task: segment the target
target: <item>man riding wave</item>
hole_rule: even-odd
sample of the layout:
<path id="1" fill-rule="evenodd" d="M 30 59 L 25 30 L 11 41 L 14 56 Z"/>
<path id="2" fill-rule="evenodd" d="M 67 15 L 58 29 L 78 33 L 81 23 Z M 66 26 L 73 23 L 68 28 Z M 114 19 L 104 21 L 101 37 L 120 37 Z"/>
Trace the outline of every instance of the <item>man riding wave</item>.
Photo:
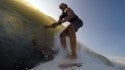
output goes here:
<path id="1" fill-rule="evenodd" d="M 47 28 L 53 28 L 57 27 L 57 26 L 62 24 L 63 23 L 68 21 L 69 23 L 70 21 L 70 25 L 69 25 L 64 29 L 60 35 L 60 39 L 62 47 L 65 49 L 66 49 L 66 37 L 67 35 L 70 39 L 70 41 L 71 47 L 70 45 L 71 51 L 71 55 L 68 57 L 73 59 L 76 58 L 77 58 L 76 47 L 76 36 L 75 32 L 77 32 L 79 28 L 83 26 L 83 22 L 82 21 L 74 12 L 69 6 L 68 8 L 68 5 L 64 3 L 61 3 L 59 6 L 59 7 L 62 11 L 62 14 L 61 14 L 57 23 L 53 23 L 53 24 L 49 26 L 44 26 Z"/>

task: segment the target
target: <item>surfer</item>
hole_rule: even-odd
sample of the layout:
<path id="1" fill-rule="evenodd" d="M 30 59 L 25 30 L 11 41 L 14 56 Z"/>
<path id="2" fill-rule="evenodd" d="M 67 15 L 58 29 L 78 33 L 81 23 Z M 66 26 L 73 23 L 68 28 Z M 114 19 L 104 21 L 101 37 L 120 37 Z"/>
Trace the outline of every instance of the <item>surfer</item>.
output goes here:
<path id="1" fill-rule="evenodd" d="M 75 32 L 77 32 L 79 28 L 83 26 L 83 22 L 82 21 L 74 12 L 69 6 L 68 8 L 68 5 L 64 3 L 61 3 L 59 6 L 59 7 L 62 11 L 62 13 L 59 18 L 58 22 L 54 23 L 53 24 L 49 26 L 44 26 L 47 28 L 53 28 L 57 27 L 57 26 L 62 24 L 63 23 L 68 21 L 69 23 L 70 21 L 70 25 L 69 25 L 64 29 L 60 35 L 60 39 L 62 47 L 65 49 L 66 49 L 66 37 L 67 35 L 70 39 L 70 41 L 71 47 L 70 45 L 71 51 L 71 55 L 68 57 L 73 59 L 76 58 L 77 58 L 76 47 L 76 36 Z"/>

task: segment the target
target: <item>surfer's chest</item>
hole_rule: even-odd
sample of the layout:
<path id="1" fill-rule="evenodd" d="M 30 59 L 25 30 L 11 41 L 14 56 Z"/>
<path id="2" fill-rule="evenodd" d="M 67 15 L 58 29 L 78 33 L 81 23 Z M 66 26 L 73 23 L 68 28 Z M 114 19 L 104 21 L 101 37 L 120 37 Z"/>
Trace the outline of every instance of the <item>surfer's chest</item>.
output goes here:
<path id="1" fill-rule="evenodd" d="M 63 18 L 67 17 L 68 16 L 67 12 L 63 12 Z"/>

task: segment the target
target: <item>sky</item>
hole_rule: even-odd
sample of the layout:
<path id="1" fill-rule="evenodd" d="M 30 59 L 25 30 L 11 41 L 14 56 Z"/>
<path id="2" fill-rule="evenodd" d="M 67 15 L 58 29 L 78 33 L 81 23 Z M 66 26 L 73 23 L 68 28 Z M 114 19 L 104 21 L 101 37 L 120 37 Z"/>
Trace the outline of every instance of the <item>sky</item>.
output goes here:
<path id="1" fill-rule="evenodd" d="M 68 4 L 68 6 L 72 8 L 77 15 L 83 20 L 84 24 L 85 25 L 81 28 L 79 30 L 76 34 L 77 36 L 77 41 L 81 42 L 83 44 L 94 51 L 98 53 L 106 56 L 109 57 L 120 59 L 125 59 L 125 24 L 125 1 L 123 0 L 24 0 L 26 1 L 42 12 L 49 16 L 50 16 L 55 19 L 58 20 L 59 15 L 61 14 L 61 10 L 58 8 L 59 4 L 63 2 L 64 3 Z"/>

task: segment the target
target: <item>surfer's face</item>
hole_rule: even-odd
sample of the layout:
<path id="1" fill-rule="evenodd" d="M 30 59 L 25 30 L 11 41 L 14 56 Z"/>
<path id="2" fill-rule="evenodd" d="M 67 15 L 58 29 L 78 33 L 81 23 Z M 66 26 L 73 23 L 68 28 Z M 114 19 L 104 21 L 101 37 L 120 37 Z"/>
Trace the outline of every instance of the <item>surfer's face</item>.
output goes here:
<path id="1" fill-rule="evenodd" d="M 68 7 L 64 4 L 60 4 L 62 5 L 59 5 L 59 8 L 63 11 Z"/>

